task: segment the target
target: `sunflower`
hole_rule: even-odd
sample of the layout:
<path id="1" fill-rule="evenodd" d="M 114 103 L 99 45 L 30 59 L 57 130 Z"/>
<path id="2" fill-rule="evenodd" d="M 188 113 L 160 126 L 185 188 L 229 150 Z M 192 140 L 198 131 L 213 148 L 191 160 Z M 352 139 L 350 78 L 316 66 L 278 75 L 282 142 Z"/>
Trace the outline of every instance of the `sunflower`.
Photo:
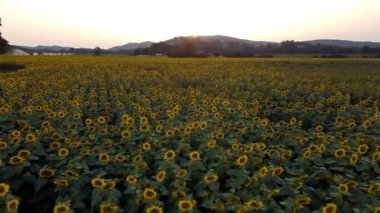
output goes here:
<path id="1" fill-rule="evenodd" d="M 56 213 L 70 213 L 70 207 L 69 202 L 65 203 L 59 203 L 54 206 L 53 212 Z"/>
<path id="2" fill-rule="evenodd" d="M 65 148 L 62 148 L 58 150 L 58 156 L 63 157 L 67 157 L 69 153 L 69 150 Z"/>
<path id="3" fill-rule="evenodd" d="M 215 203 L 211 205 L 210 209 L 214 211 L 220 211 L 224 210 L 225 207 L 223 203 L 217 202 L 219 203 Z"/>
<path id="4" fill-rule="evenodd" d="M 183 177 L 187 175 L 187 170 L 185 169 L 180 169 L 176 174 L 175 176 L 178 177 Z"/>
<path id="5" fill-rule="evenodd" d="M 40 177 L 45 178 L 50 178 L 54 176 L 55 175 L 55 171 L 53 169 L 47 168 L 42 168 L 41 170 L 40 168 L 39 175 Z"/>
<path id="6" fill-rule="evenodd" d="M 100 213 L 117 213 L 119 211 L 119 207 L 115 204 L 109 203 L 102 203 L 100 206 Z"/>
<path id="7" fill-rule="evenodd" d="M 325 128 L 321 125 L 318 125 L 315 129 L 316 132 L 322 132 L 324 129 Z"/>
<path id="8" fill-rule="evenodd" d="M 355 165 L 358 161 L 359 159 L 357 154 L 352 154 L 350 158 L 350 163 L 351 165 Z"/>
<path id="9" fill-rule="evenodd" d="M 166 176 L 166 171 L 159 171 L 159 173 L 155 176 L 156 180 L 156 181 L 161 182 L 163 182 Z"/>
<path id="10" fill-rule="evenodd" d="M 105 124 L 106 122 L 106 120 L 104 116 L 100 116 L 99 118 L 98 116 L 97 122 L 100 124 Z"/>
<path id="11" fill-rule="evenodd" d="M 163 211 L 162 207 L 158 206 L 154 206 L 154 205 L 152 206 L 148 206 L 146 210 L 146 213 L 163 213 Z"/>
<path id="12" fill-rule="evenodd" d="M 208 174 L 204 176 L 204 180 L 206 184 L 213 183 L 217 182 L 219 178 L 217 175 L 213 174 Z"/>
<path id="13" fill-rule="evenodd" d="M 143 143 L 142 147 L 144 151 L 147 151 L 151 149 L 151 144 L 147 142 Z"/>
<path id="14" fill-rule="evenodd" d="M 25 159 L 19 156 L 12 156 L 9 161 L 10 164 L 13 165 L 19 165 L 24 163 L 25 161 Z"/>
<path id="15" fill-rule="evenodd" d="M 241 167 L 245 166 L 246 165 L 248 161 L 248 156 L 246 155 L 242 155 L 244 156 L 240 156 L 236 159 L 235 163 L 237 163 L 235 164 Z"/>
<path id="16" fill-rule="evenodd" d="M 126 178 L 127 183 L 131 185 L 135 184 L 137 182 L 137 178 L 134 176 L 130 175 L 129 174 Z"/>
<path id="17" fill-rule="evenodd" d="M 200 155 L 199 151 L 193 151 L 189 154 L 190 160 L 195 161 L 200 160 Z"/>
<path id="18" fill-rule="evenodd" d="M 318 153 L 323 153 L 326 149 L 325 145 L 323 144 L 321 144 L 318 148 Z"/>
<path id="19" fill-rule="evenodd" d="M 225 136 L 224 133 L 220 132 L 218 133 L 217 133 L 215 137 L 217 138 L 215 139 L 224 139 Z"/>
<path id="20" fill-rule="evenodd" d="M 325 205 L 322 209 L 322 213 L 335 213 L 337 208 L 336 204 L 332 203 L 329 203 Z"/>
<path id="21" fill-rule="evenodd" d="M 108 190 L 112 190 L 115 189 L 116 183 L 116 182 L 112 180 L 107 182 L 106 183 L 106 184 L 104 188 L 104 189 Z"/>
<path id="22" fill-rule="evenodd" d="M 8 184 L 4 183 L 0 183 L 0 197 L 4 197 L 9 191 L 9 187 L 10 188 Z"/>
<path id="23" fill-rule="evenodd" d="M 348 128 L 352 130 L 353 129 L 356 127 L 356 123 L 354 122 L 350 122 L 348 126 Z"/>
<path id="24" fill-rule="evenodd" d="M 50 148 L 53 150 L 57 150 L 61 147 L 61 143 L 57 142 L 53 142 L 50 144 Z"/>
<path id="25" fill-rule="evenodd" d="M 60 179 L 56 179 L 54 182 L 54 184 L 59 185 L 57 186 L 61 186 L 68 187 L 69 186 L 69 182 L 68 179 L 64 178 L 58 178 Z"/>
<path id="26" fill-rule="evenodd" d="M 296 201 L 296 203 L 300 205 L 305 206 L 309 205 L 311 201 L 311 198 L 309 196 L 303 195 L 301 196 L 299 196 Z"/>
<path id="27" fill-rule="evenodd" d="M 234 150 L 238 150 L 240 148 L 240 144 L 237 142 L 235 142 L 231 145 L 231 149 Z"/>
<path id="28" fill-rule="evenodd" d="M 338 158 L 344 158 L 346 154 L 346 150 L 342 148 L 340 148 L 334 151 L 334 153 L 335 157 Z"/>
<path id="29" fill-rule="evenodd" d="M 93 188 L 102 189 L 104 189 L 106 185 L 107 184 L 105 180 L 101 178 L 94 178 L 91 180 L 91 184 Z"/>
<path id="30" fill-rule="evenodd" d="M 171 192 L 171 196 L 174 198 L 181 198 L 186 196 L 186 193 L 184 191 L 178 190 L 173 191 Z"/>
<path id="31" fill-rule="evenodd" d="M 264 177 L 268 174 L 269 170 L 265 165 L 264 167 L 260 168 L 259 172 L 259 176 L 263 178 Z"/>
<path id="32" fill-rule="evenodd" d="M 12 131 L 11 136 L 13 138 L 20 138 L 21 136 L 21 132 L 17 130 L 13 130 L 15 131 Z"/>
<path id="33" fill-rule="evenodd" d="M 247 202 L 247 205 L 253 209 L 256 210 L 262 209 L 264 206 L 263 202 L 261 201 L 255 200 L 251 200 Z"/>
<path id="34" fill-rule="evenodd" d="M 191 211 L 196 203 L 195 200 L 179 200 L 178 203 L 178 209 L 182 212 L 186 212 Z"/>
<path id="35" fill-rule="evenodd" d="M 364 123 L 362 124 L 364 128 L 368 129 L 371 125 L 371 121 L 370 120 L 366 120 L 362 122 Z"/>
<path id="36" fill-rule="evenodd" d="M 29 143 L 35 143 L 36 139 L 36 136 L 32 134 L 27 134 L 26 137 L 26 142 Z"/>
<path id="37" fill-rule="evenodd" d="M 260 122 L 260 123 L 263 127 L 267 127 L 269 124 L 269 119 L 262 119 Z"/>
<path id="38" fill-rule="evenodd" d="M 79 120 L 81 118 L 81 114 L 79 113 L 75 113 L 73 116 L 74 121 L 75 120 Z"/>
<path id="39" fill-rule="evenodd" d="M 216 144 L 216 141 L 215 140 L 211 140 L 207 142 L 207 147 L 211 149 L 214 148 L 215 148 Z"/>
<path id="40" fill-rule="evenodd" d="M 293 126 L 294 125 L 297 123 L 297 119 L 294 117 L 290 119 L 289 124 Z"/>
<path id="41" fill-rule="evenodd" d="M 191 127 L 194 129 L 198 129 L 200 126 L 200 122 L 198 121 L 194 121 L 193 123 L 192 121 Z"/>
<path id="42" fill-rule="evenodd" d="M 143 126 L 139 126 L 141 127 L 139 128 L 141 132 L 148 132 L 149 130 L 149 126 L 147 125 L 141 125 Z"/>
<path id="43" fill-rule="evenodd" d="M 272 176 L 276 176 L 281 175 L 284 171 L 284 169 L 280 166 L 275 167 L 272 171 Z"/>
<path id="44" fill-rule="evenodd" d="M 126 161 L 126 157 L 125 156 L 121 154 L 117 154 L 114 158 L 114 162 L 117 163 L 122 163 Z"/>
<path id="45" fill-rule="evenodd" d="M 17 212 L 20 202 L 19 199 L 15 198 L 14 198 L 12 199 L 11 199 L 6 202 L 6 206 L 7 212 Z"/>
<path id="46" fill-rule="evenodd" d="M 366 144 L 362 144 L 360 145 L 359 145 L 357 149 L 358 153 L 362 155 L 366 154 L 368 150 L 368 146 Z"/>
<path id="47" fill-rule="evenodd" d="M 371 157 L 372 161 L 373 162 L 379 162 L 380 160 L 380 151 L 377 151 L 372 154 L 372 159 Z"/>
<path id="48" fill-rule="evenodd" d="M 338 189 L 341 194 L 347 194 L 349 189 L 348 185 L 346 184 L 339 184 Z"/>
<path id="49" fill-rule="evenodd" d="M 157 197 L 157 193 L 154 189 L 150 188 L 145 188 L 144 192 L 143 193 L 143 197 L 148 200 L 152 200 L 156 198 Z"/>
<path id="50" fill-rule="evenodd" d="M 206 121 L 202 121 L 200 124 L 200 129 L 203 130 L 207 128 L 207 126 L 208 126 Z"/>
<path id="51" fill-rule="evenodd" d="M 100 155 L 99 153 L 98 160 L 102 163 L 108 163 L 110 159 L 110 156 L 106 153 L 101 153 Z"/>
<path id="52" fill-rule="evenodd" d="M 6 142 L 0 141 L 0 150 L 4 150 L 8 148 L 8 144 Z"/>
<path id="53" fill-rule="evenodd" d="M 125 139 L 130 137 L 131 135 L 131 134 L 128 130 L 124 130 L 121 134 L 121 137 Z"/>
<path id="54" fill-rule="evenodd" d="M 303 157 L 306 159 L 309 159 L 311 157 L 312 153 L 312 151 L 311 150 L 307 150 L 303 153 Z"/>
<path id="55" fill-rule="evenodd" d="M 167 150 L 169 151 L 165 152 L 164 156 L 164 160 L 168 161 L 173 160 L 174 160 L 174 159 L 176 155 L 174 151 L 175 150 Z"/>
<path id="56" fill-rule="evenodd" d="M 378 183 L 371 184 L 368 188 L 367 190 L 369 194 L 372 194 L 380 191 L 380 182 L 376 182 Z"/>
<path id="57" fill-rule="evenodd" d="M 28 158 L 31 154 L 32 153 L 28 150 L 23 149 L 21 150 L 16 154 L 20 157 L 23 158 Z"/>
<path id="58" fill-rule="evenodd" d="M 266 145 L 263 143 L 258 143 L 258 145 L 257 143 L 255 147 L 257 152 L 261 152 L 264 151 L 265 147 L 266 149 Z"/>

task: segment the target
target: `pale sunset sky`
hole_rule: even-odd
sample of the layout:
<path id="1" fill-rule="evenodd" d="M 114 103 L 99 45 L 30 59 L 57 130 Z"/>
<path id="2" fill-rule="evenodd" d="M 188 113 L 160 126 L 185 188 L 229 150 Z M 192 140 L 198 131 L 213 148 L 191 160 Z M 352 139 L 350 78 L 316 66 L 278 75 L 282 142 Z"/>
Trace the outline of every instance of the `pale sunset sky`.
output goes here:
<path id="1" fill-rule="evenodd" d="M 32 46 L 41 45 L 55 45 L 92 48 L 96 46 L 106 48 L 131 42 L 151 41 L 155 42 L 169 39 L 176 36 L 203 35 L 224 35 L 253 40 L 275 41 L 288 40 L 338 39 L 365 41 L 380 41 L 380 0 L 268 0 L 264 1 L 250 0 L 88 0 L 0 0 L 0 17 L 3 25 L 0 29 L 3 35 L 11 44 Z"/>

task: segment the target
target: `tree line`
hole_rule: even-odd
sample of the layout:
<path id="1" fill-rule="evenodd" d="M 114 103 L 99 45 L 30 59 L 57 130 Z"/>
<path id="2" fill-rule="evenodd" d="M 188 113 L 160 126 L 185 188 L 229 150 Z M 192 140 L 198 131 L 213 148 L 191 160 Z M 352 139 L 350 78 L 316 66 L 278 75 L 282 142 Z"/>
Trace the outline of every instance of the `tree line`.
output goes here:
<path id="1" fill-rule="evenodd" d="M 333 56 L 338 57 L 344 54 L 362 53 L 367 54 L 377 54 L 380 58 L 380 48 L 371 48 L 367 46 L 360 47 L 344 47 L 329 45 L 312 44 L 303 42 L 299 42 L 292 40 L 283 41 L 278 44 L 274 43 L 270 43 L 263 45 L 253 45 L 234 41 L 224 42 L 217 40 L 209 41 L 205 41 L 194 39 L 183 38 L 183 40 L 177 44 L 170 44 L 166 42 L 153 43 L 151 47 L 136 49 L 134 53 L 136 55 L 150 55 L 161 54 L 176 57 L 198 57 L 216 56 L 239 57 L 269 57 L 273 54 L 325 54 L 326 57 Z"/>

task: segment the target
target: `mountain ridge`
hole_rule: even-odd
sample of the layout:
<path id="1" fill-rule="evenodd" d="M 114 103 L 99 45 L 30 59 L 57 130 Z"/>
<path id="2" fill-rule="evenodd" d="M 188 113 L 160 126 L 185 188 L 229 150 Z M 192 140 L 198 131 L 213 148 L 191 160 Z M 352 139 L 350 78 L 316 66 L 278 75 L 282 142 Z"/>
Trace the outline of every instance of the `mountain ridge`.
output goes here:
<path id="1" fill-rule="evenodd" d="M 237 42 L 238 44 L 245 45 L 259 46 L 271 44 L 276 45 L 280 45 L 280 42 L 264 41 L 258 41 L 246 39 L 242 39 L 234 37 L 222 35 L 200 35 L 196 36 L 180 36 L 174 37 L 170 39 L 158 42 L 145 41 L 143 42 L 131 42 L 118 46 L 114 46 L 110 48 L 104 49 L 104 51 L 116 53 L 121 51 L 125 51 L 132 52 L 137 49 L 144 48 L 149 48 L 153 44 L 161 43 L 165 43 L 168 45 L 177 45 L 181 43 L 185 43 L 188 41 L 194 40 L 211 43 L 212 42 L 221 42 L 223 46 L 231 42 Z M 366 46 L 370 48 L 380 48 L 380 42 L 364 41 L 343 40 L 337 39 L 314 39 L 316 40 L 298 41 L 296 42 L 307 43 L 315 45 L 319 44 L 320 45 L 347 47 L 361 48 Z M 67 52 L 73 49 L 93 49 L 91 48 L 78 48 L 55 45 L 39 45 L 34 47 L 26 46 L 17 46 L 31 51 L 58 52 Z"/>

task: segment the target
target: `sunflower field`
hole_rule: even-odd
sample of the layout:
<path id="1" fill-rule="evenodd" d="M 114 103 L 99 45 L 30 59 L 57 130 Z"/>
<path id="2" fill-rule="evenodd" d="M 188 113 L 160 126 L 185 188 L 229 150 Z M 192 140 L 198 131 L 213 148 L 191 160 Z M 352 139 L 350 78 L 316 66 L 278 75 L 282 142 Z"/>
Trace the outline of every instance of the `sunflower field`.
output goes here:
<path id="1" fill-rule="evenodd" d="M 250 212 L 349 213 L 380 212 L 380 61 L 367 59 L 229 59 L 221 58 L 199 59 L 173 59 L 169 58 L 64 56 L 19 57 L 1 56 L 0 63 L 19 63 L 26 67 L 18 71 L 0 73 L 0 212 L 109 213 L 144 212 L 150 213 L 173 212 Z"/>

